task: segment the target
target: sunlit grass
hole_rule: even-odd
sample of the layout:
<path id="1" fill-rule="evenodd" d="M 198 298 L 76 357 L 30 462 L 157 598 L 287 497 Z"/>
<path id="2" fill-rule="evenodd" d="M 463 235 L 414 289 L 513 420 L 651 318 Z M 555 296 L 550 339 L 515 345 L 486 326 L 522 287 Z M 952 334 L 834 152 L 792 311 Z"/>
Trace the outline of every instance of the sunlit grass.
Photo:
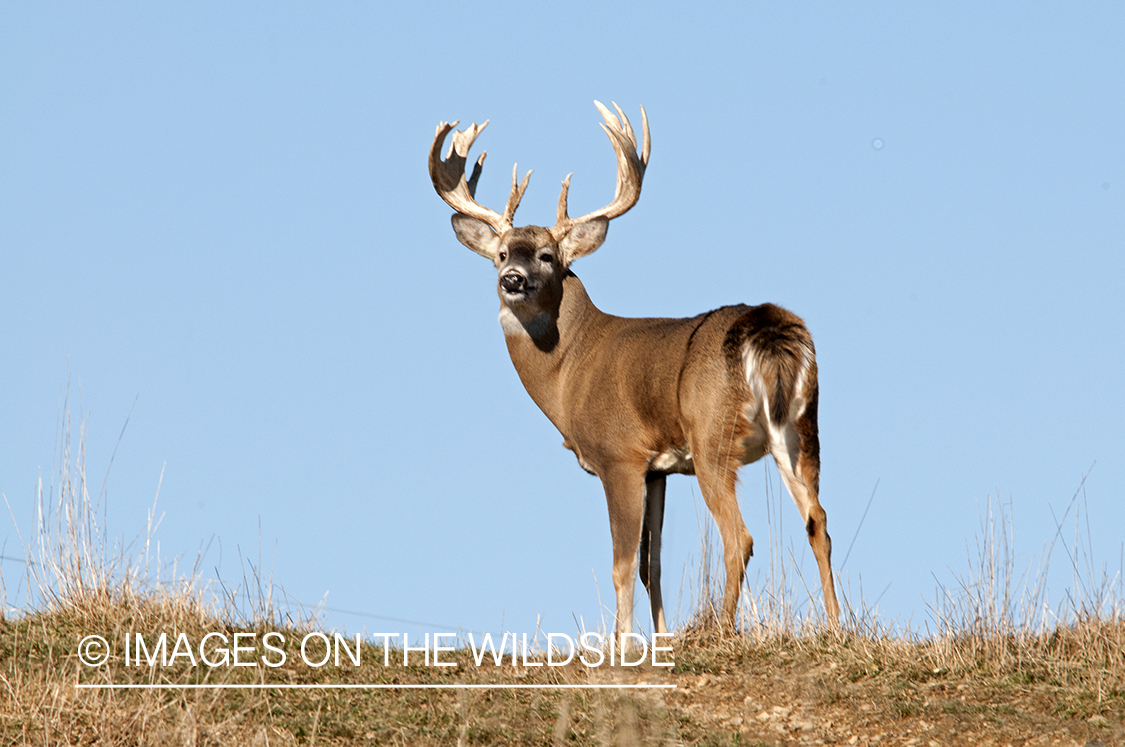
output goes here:
<path id="1" fill-rule="evenodd" d="M 318 622 L 252 563 L 244 562 L 242 579 L 235 587 L 202 579 L 197 559 L 187 567 L 160 557 L 154 535 L 159 525 L 158 486 L 142 531 L 130 541 L 110 541 L 99 499 L 87 480 L 84 425 L 73 448 L 68 414 L 62 422 L 54 471 L 38 488 L 36 527 L 21 543 L 27 568 L 15 587 L 24 607 L 0 618 L 0 734 L 10 744 L 273 744 L 354 743 L 511 744 L 774 743 L 780 738 L 874 745 L 882 723 L 915 732 L 922 743 L 974 743 L 964 735 L 1015 734 L 1030 728 L 1110 738 L 1125 731 L 1125 634 L 1121 573 L 1109 574 L 1094 563 L 1080 520 L 1087 508 L 1081 486 L 1060 519 L 1059 530 L 1027 568 L 1017 568 L 1010 508 L 995 499 L 986 503 L 966 573 L 938 586 L 921 629 L 884 622 L 841 582 L 842 625 L 830 630 L 818 609 L 819 582 L 811 591 L 774 518 L 780 516 L 785 495 L 773 489 L 767 572 L 747 581 L 735 630 L 720 629 L 717 612 L 722 581 L 710 519 L 700 513 L 700 556 L 687 589 L 687 612 L 674 641 L 676 667 L 541 667 L 474 665 L 465 647 L 450 654 L 456 668 L 427 667 L 415 657 L 407 667 L 373 640 L 364 641 L 361 666 L 308 666 L 294 647 Z M 93 632 L 119 645 L 140 632 L 151 645 L 161 632 L 198 641 L 209 633 L 263 635 L 271 630 L 285 635 L 288 658 L 283 666 L 124 665 L 119 656 L 104 667 L 89 667 L 79 661 L 79 641 Z M 78 690 L 76 683 L 197 685 L 296 684 L 676 684 L 676 691 L 304 690 Z M 1075 579 L 1058 603 L 1049 604 L 1045 579 L 1052 560 L 1064 554 Z"/>

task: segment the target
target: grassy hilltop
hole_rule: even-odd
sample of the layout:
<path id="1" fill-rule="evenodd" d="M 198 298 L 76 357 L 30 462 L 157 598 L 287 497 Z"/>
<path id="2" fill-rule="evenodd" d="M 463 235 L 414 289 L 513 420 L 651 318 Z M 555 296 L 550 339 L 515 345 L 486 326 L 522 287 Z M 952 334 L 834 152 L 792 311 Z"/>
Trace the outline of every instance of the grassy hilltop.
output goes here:
<path id="1" fill-rule="evenodd" d="M 1120 744 L 1125 734 L 1125 628 L 1120 621 L 1086 620 L 1037 637 L 966 634 L 923 642 L 851 631 L 797 635 L 725 635 L 703 624 L 683 632 L 674 642 L 676 667 L 568 667 L 474 666 L 470 650 L 460 649 L 444 657 L 459 665 L 440 669 L 423 665 L 420 655 L 404 668 L 395 649 L 386 668 L 383 649 L 365 643 L 360 666 L 310 668 L 290 648 L 287 664 L 277 668 L 191 667 L 186 661 L 167 667 L 126 667 L 119 662 L 95 671 L 79 663 L 77 641 L 93 629 L 124 638 L 124 631 L 180 631 L 197 641 L 207 632 L 279 630 L 295 642 L 299 629 L 267 625 L 233 625 L 209 614 L 189 596 L 138 595 L 102 590 L 0 624 L 3 694 L 0 704 L 0 741 L 12 744 L 184 744 L 188 745 L 381 744 L 670 744 L 1051 745 Z M 620 683 L 676 684 L 676 690 L 78 690 L 75 683 L 192 683 L 597 684 Z"/>
<path id="2" fill-rule="evenodd" d="M 487 655 L 478 667 L 465 640 L 440 655 L 457 666 L 427 666 L 418 650 L 402 665 L 402 651 L 367 638 L 359 651 L 352 636 L 337 665 L 312 666 L 326 651 L 313 620 L 271 602 L 271 587 L 250 571 L 241 587 L 214 593 L 197 579 L 153 580 L 147 570 L 147 540 L 135 551 L 110 556 L 88 500 L 81 463 L 64 451 L 54 496 L 40 500 L 48 520 L 26 549 L 28 609 L 0 619 L 0 744 L 75 745 L 511 744 L 574 745 L 1095 745 L 1125 745 L 1125 626 L 1118 579 L 1088 579 L 1084 595 L 1044 617 L 1040 585 L 1014 591 L 1005 521 L 988 522 L 978 567 L 931 610 L 938 630 L 921 634 L 884 627 L 864 609 L 847 606 L 842 628 L 830 631 L 793 613 L 792 592 L 749 589 L 739 632 L 720 629 L 713 620 L 713 578 L 705 558 L 694 618 L 672 640 L 674 666 L 526 666 L 507 657 L 499 667 Z M 529 688 L 515 689 L 346 689 L 358 685 L 675 685 L 674 689 Z M 98 648 L 79 643 L 93 633 L 107 639 L 115 655 L 102 667 L 83 664 Z M 175 685 L 160 689 L 83 690 L 78 684 Z M 233 685 L 334 685 L 331 689 L 239 689 Z M 299 642 L 314 633 L 303 660 Z M 191 690 L 183 685 L 223 685 Z M 129 640 L 130 663 L 122 657 Z M 543 663 L 541 650 L 529 660 Z"/>

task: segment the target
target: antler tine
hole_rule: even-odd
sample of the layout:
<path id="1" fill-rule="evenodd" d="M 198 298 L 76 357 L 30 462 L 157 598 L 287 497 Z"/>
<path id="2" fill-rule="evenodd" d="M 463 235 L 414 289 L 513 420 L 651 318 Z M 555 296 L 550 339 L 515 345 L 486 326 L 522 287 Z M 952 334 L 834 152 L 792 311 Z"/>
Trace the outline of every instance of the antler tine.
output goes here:
<path id="1" fill-rule="evenodd" d="M 642 122 L 642 130 L 643 140 L 642 145 L 641 160 L 646 166 L 649 159 L 650 149 L 649 127 L 648 126 L 647 114 L 643 106 L 641 106 Z M 627 117 L 614 101 L 613 105 L 624 124 L 630 140 L 635 148 L 637 143 L 634 131 Z"/>
<path id="2" fill-rule="evenodd" d="M 486 153 L 482 153 L 475 165 L 470 179 L 466 181 L 465 168 L 468 153 L 475 140 L 488 124 L 487 119 L 483 125 L 472 124 L 464 130 L 454 132 L 446 158 L 442 160 L 441 153 L 445 138 L 460 122 L 447 123 L 443 122 L 438 125 L 428 159 L 431 178 L 436 191 L 443 200 L 458 212 L 486 223 L 499 233 L 511 228 L 511 215 L 506 219 L 494 211 L 475 202 L 475 191 L 483 166 Z"/>
<path id="3" fill-rule="evenodd" d="M 641 158 L 646 167 L 649 159 L 651 145 L 650 140 L 649 123 L 648 125 L 647 114 L 643 106 L 641 106 L 643 143 L 642 148 Z"/>
<path id="4" fill-rule="evenodd" d="M 641 106 L 643 131 L 642 155 L 638 156 L 635 133 L 623 111 L 614 103 L 617 116 L 601 103 L 594 101 L 606 122 L 600 125 L 609 137 L 617 159 L 617 176 L 614 199 L 608 206 L 578 218 L 570 218 L 567 213 L 567 204 L 570 175 L 563 182 L 558 205 L 556 225 L 550 230 L 556 238 L 561 238 L 576 224 L 597 218 L 613 219 L 628 211 L 639 199 L 644 173 L 646 169 L 650 150 L 649 128 L 645 109 Z"/>
<path id="5" fill-rule="evenodd" d="M 567 215 L 567 205 L 569 185 L 573 172 L 565 177 L 563 181 L 558 202 L 556 228 L 564 225 L 568 225 L 569 219 Z"/>
<path id="6" fill-rule="evenodd" d="M 514 215 L 528 186 L 529 180 L 533 170 L 528 171 L 521 183 L 517 183 L 518 169 L 518 164 L 514 164 L 512 175 L 512 185 L 509 196 L 502 218 L 510 227 L 514 219 Z"/>
<path id="7" fill-rule="evenodd" d="M 595 99 L 594 104 L 608 124 L 616 128 L 620 128 L 620 123 L 611 111 L 600 102 Z M 614 104 L 614 105 L 616 109 L 616 104 Z"/>
<path id="8" fill-rule="evenodd" d="M 623 128 L 635 149 L 636 145 L 636 137 L 630 122 L 628 118 L 618 105 L 614 102 L 611 102 L 623 126 Z"/>

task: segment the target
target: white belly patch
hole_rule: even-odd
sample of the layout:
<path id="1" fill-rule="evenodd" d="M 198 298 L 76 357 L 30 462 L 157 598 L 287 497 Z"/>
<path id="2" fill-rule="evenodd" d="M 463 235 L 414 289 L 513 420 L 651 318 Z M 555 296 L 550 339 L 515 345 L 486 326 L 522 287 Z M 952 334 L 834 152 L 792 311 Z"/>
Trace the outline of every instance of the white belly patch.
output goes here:
<path id="1" fill-rule="evenodd" d="M 669 473 L 694 474 L 694 467 L 690 450 L 686 445 L 682 447 L 673 447 L 655 456 L 650 463 L 650 470 L 655 471 Z"/>

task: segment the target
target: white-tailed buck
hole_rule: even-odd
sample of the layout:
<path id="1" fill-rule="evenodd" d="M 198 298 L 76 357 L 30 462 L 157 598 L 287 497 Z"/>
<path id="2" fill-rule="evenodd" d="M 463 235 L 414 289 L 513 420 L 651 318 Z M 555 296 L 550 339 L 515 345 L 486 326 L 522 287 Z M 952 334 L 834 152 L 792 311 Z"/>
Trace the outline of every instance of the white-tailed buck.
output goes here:
<path id="1" fill-rule="evenodd" d="M 817 367 L 812 339 L 801 319 L 776 305 L 727 306 L 688 319 L 622 318 L 600 312 L 570 268 L 574 261 L 596 250 L 604 241 L 610 220 L 628 211 L 638 200 L 650 150 L 647 116 L 642 108 L 643 144 L 639 155 L 634 130 L 619 107 L 616 115 L 596 101 L 618 161 L 615 197 L 609 206 L 575 219 L 567 215 L 568 176 L 563 182 L 554 227 L 513 227 L 513 217 L 528 184 L 530 173 L 519 183 L 514 168 L 511 191 L 502 215 L 475 202 L 475 193 L 485 156 L 482 152 L 468 180 L 464 172 L 469 149 L 488 122 L 455 132 L 445 160 L 441 154 L 443 143 L 458 122 L 439 124 L 429 155 L 429 169 L 436 192 L 457 212 L 451 219 L 458 241 L 493 262 L 498 270 L 499 318 L 513 364 L 528 393 L 561 433 L 583 468 L 601 479 L 607 499 L 612 538 L 617 634 L 632 632 L 634 580 L 638 573 L 649 593 L 655 632 L 667 632 L 660 591 L 660 548 L 667 474 L 694 474 L 723 540 L 725 568 L 724 621 L 732 621 L 753 542 L 741 517 L 735 491 L 737 469 L 770 453 L 802 517 L 819 569 L 827 619 L 834 624 L 839 615 L 830 562 L 831 541 L 826 530 L 826 515 L 818 500 L 819 466 Z"/>

